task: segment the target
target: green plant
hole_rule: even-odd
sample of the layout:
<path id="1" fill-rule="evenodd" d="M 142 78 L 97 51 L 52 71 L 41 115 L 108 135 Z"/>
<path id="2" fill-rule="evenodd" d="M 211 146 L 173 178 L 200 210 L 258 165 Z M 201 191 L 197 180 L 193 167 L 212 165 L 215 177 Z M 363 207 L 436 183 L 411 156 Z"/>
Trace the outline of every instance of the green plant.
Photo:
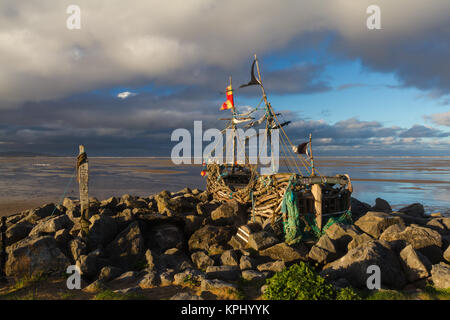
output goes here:
<path id="1" fill-rule="evenodd" d="M 336 300 L 361 300 L 361 298 L 359 294 L 352 288 L 351 287 L 347 287 L 338 291 L 336 295 Z"/>
<path id="2" fill-rule="evenodd" d="M 201 282 L 197 280 L 190 275 L 187 275 L 183 280 L 184 284 L 189 286 L 196 287 L 200 286 Z"/>
<path id="3" fill-rule="evenodd" d="M 145 300 L 146 298 L 145 296 L 140 294 L 134 293 L 127 293 L 127 294 L 115 292 L 110 290 L 104 290 L 95 295 L 93 299 L 96 300 Z"/>
<path id="4" fill-rule="evenodd" d="M 406 300 L 409 298 L 402 293 L 398 291 L 392 290 L 379 290 L 369 294 L 369 296 L 365 299 L 370 300 Z"/>
<path id="5" fill-rule="evenodd" d="M 324 278 L 318 275 L 310 266 L 303 262 L 298 263 L 300 264 L 294 264 L 289 268 L 277 273 L 271 278 L 266 281 L 267 287 L 264 293 L 263 298 L 270 300 L 329 300 L 334 299 L 335 295 L 332 285 L 326 283 Z"/>

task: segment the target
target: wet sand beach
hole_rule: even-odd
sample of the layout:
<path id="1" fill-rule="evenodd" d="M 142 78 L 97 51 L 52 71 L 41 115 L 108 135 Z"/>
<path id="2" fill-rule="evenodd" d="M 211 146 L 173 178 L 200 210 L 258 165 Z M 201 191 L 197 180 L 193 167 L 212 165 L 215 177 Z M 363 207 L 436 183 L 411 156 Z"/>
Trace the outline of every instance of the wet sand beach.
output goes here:
<path id="1" fill-rule="evenodd" d="M 354 188 L 354 197 L 371 205 L 377 197 L 385 199 L 395 208 L 417 202 L 422 203 L 428 212 L 448 212 L 450 205 L 450 157 L 321 157 L 316 160 L 316 165 L 322 175 L 350 174 Z M 200 176 L 201 165 L 174 165 L 170 158 L 122 158 L 90 157 L 89 162 L 90 177 L 89 186 L 90 195 L 99 199 L 126 194 L 148 196 L 162 190 L 177 191 L 185 187 L 205 189 L 205 178 Z M 78 197 L 78 186 L 74 177 L 75 171 L 75 157 L 6 157 L 0 159 L 0 215 L 7 215 L 36 207 L 49 202 L 60 203 L 64 196 Z M 293 161 L 281 161 L 280 171 L 287 171 L 284 165 Z"/>

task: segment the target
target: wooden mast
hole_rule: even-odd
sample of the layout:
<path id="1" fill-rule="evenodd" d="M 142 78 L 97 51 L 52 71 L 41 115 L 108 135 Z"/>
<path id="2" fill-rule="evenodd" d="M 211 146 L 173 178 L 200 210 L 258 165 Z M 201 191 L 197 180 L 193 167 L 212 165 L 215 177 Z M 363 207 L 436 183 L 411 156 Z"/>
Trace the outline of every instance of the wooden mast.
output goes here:
<path id="1" fill-rule="evenodd" d="M 86 237 L 89 230 L 89 207 L 88 184 L 89 179 L 88 174 L 88 161 L 84 146 L 80 144 L 79 149 L 79 154 L 77 160 L 77 178 L 79 183 L 79 187 L 81 212 L 80 222 L 81 226 L 81 236 Z"/>
<path id="2" fill-rule="evenodd" d="M 314 159 L 312 149 L 312 135 L 310 132 L 309 139 L 309 147 L 310 151 L 311 165 L 311 175 L 314 176 L 315 176 L 315 172 Z"/>
<path id="3" fill-rule="evenodd" d="M 235 117 L 235 110 L 234 105 L 232 109 L 231 107 L 232 116 L 232 120 L 233 138 L 232 142 L 233 146 L 233 150 L 232 169 L 232 173 L 236 172 L 235 171 L 236 155 L 236 125 L 234 121 Z M 231 89 L 232 90 L 232 76 L 229 76 L 229 85 Z M 233 90 L 231 93 L 232 94 L 233 94 Z M 234 95 L 233 95 L 233 99 L 234 99 Z"/>
<path id="4" fill-rule="evenodd" d="M 273 125 L 273 121 L 272 117 L 273 111 L 271 106 L 269 102 L 268 101 L 266 93 L 262 83 L 261 75 L 259 65 L 258 59 L 256 54 L 254 54 L 254 58 L 256 63 L 257 70 L 259 83 L 262 91 L 263 97 L 266 107 L 267 110 L 269 110 L 269 114 L 270 118 L 268 120 L 268 124 L 270 125 L 266 125 L 266 129 L 268 133 L 268 141 L 270 141 L 270 147 L 272 147 L 271 133 L 271 129 L 269 128 L 268 127 Z M 271 148 L 270 153 L 271 151 L 272 162 L 272 166 L 274 166 L 274 155 Z M 274 167 L 272 167 L 273 172 L 274 171 Z"/>

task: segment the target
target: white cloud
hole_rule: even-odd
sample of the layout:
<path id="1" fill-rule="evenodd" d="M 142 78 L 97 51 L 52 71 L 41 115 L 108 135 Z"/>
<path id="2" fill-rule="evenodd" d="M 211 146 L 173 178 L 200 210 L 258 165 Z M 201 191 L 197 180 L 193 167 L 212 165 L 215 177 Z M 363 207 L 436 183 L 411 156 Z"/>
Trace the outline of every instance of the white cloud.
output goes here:
<path id="1" fill-rule="evenodd" d="M 127 91 L 125 91 L 120 93 L 116 96 L 121 99 L 125 99 L 131 96 L 135 96 L 138 94 Z"/>
<path id="2" fill-rule="evenodd" d="M 309 32 L 334 30 L 343 42 L 353 48 L 361 48 L 367 51 L 358 53 L 376 57 L 401 39 L 427 38 L 425 33 L 438 27 L 443 30 L 450 11 L 450 2 L 446 0 L 423 1 L 419 0 L 378 0 L 382 13 L 382 31 L 368 31 L 365 22 L 367 15 L 365 10 L 372 0 L 298 1 L 279 2 L 266 0 L 232 1 L 192 0 L 187 5 L 185 0 L 158 1 L 136 0 L 131 6 L 120 0 L 78 0 L 77 4 L 81 9 L 81 30 L 67 30 L 65 21 L 68 16 L 65 12 L 71 1 L 57 1 L 51 0 L 29 1 L 3 0 L 0 5 L 0 59 L 2 66 L 0 77 L 0 95 L 4 100 L 13 101 L 37 100 L 59 98 L 98 87 L 118 86 L 131 81 L 141 80 L 168 79 L 187 85 L 193 79 L 178 76 L 180 72 L 193 75 L 200 66 L 228 68 L 249 59 L 253 52 L 261 54 L 283 48 L 291 41 Z"/>

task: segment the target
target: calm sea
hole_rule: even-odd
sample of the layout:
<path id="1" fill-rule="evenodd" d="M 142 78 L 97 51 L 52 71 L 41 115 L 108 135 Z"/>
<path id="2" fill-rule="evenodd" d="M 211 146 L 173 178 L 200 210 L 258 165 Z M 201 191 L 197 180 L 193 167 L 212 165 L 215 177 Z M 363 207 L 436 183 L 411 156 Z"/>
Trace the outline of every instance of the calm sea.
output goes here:
<path id="1" fill-rule="evenodd" d="M 322 175 L 350 174 L 354 188 L 354 197 L 372 205 L 377 197 L 386 199 L 395 209 L 418 201 L 424 205 L 428 213 L 440 212 L 446 215 L 450 213 L 450 157 L 323 157 L 316 160 L 317 167 Z M 185 187 L 205 189 L 205 178 L 200 176 L 201 167 L 192 165 L 174 166 L 169 158 L 89 158 L 90 179 L 89 186 L 90 195 L 100 199 L 127 194 L 147 196 L 163 190 L 176 191 Z M 47 202 L 60 202 L 63 196 L 77 197 L 78 188 L 74 174 L 75 159 L 66 157 L 48 157 L 10 158 L 0 158 L 0 214 L 12 213 Z"/>

